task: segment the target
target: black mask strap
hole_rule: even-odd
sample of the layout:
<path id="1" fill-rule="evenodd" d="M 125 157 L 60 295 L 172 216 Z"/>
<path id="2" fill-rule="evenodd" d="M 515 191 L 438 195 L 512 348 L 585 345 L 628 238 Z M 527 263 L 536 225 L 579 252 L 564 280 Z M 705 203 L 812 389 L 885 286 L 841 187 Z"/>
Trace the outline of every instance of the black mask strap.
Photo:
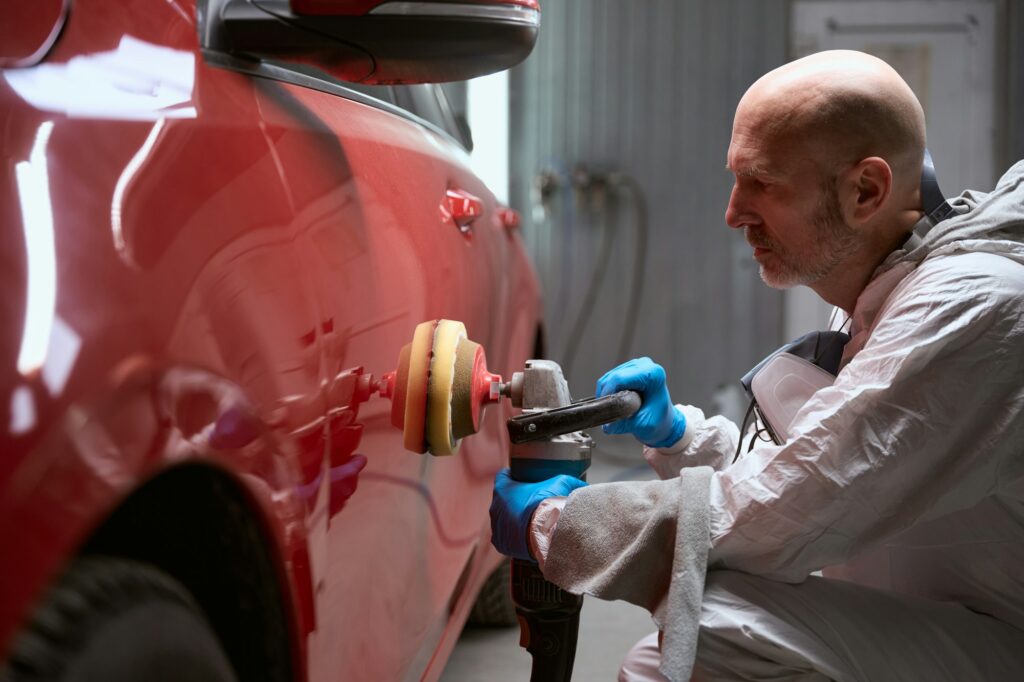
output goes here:
<path id="1" fill-rule="evenodd" d="M 921 183 L 921 197 L 924 216 L 914 225 L 912 234 L 903 248 L 909 251 L 918 246 L 921 240 L 935 225 L 949 217 L 954 213 L 953 207 L 946 201 L 937 181 L 933 160 L 930 152 L 926 147 L 924 154 Z"/>

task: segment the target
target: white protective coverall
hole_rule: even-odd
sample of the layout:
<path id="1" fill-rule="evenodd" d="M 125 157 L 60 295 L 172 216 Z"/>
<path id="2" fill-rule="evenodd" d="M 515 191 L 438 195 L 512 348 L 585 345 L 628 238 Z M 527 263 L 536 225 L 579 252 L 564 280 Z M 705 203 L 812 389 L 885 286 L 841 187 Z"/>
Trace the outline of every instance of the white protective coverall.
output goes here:
<path id="1" fill-rule="evenodd" d="M 644 453 L 663 480 L 595 485 L 541 503 L 531 527 L 531 544 L 548 579 L 571 591 L 636 603 L 650 610 L 665 639 L 659 655 L 656 637 L 640 641 L 626 661 L 620 679 L 663 679 L 706 679 L 751 680 L 1024 680 L 1024 161 L 1015 164 L 990 194 L 968 191 L 952 201 L 959 214 L 937 225 L 913 251 L 897 250 L 884 261 L 857 300 L 842 368 L 833 385 L 817 392 L 797 415 L 785 445 L 760 443 L 733 464 L 739 429 L 723 417 L 704 418 L 698 409 L 683 407 L 689 423 L 681 441 L 672 447 Z"/>

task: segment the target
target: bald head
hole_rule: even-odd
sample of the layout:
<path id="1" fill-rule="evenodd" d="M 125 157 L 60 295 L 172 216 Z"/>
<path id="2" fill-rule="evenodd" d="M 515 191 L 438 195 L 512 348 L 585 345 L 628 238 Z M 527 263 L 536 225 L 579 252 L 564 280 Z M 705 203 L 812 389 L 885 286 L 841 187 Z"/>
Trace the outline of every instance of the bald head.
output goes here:
<path id="1" fill-rule="evenodd" d="M 892 169 L 894 192 L 911 191 L 918 185 L 925 144 L 925 120 L 921 105 L 905 81 L 884 61 L 860 52 L 837 50 L 818 53 L 787 64 L 768 73 L 751 86 L 740 102 L 736 116 L 736 125 L 746 127 L 748 132 L 800 150 L 813 157 L 823 169 L 853 163 L 868 157 L 883 158 Z"/>
<path id="2" fill-rule="evenodd" d="M 849 311 L 880 262 L 904 241 L 921 214 L 919 188 L 925 140 L 925 124 L 922 108 L 907 84 L 884 62 L 861 52 L 828 51 L 797 60 L 768 73 L 749 88 L 737 108 L 726 164 L 736 177 L 726 214 L 726 224 L 743 229 L 766 282 L 773 286 L 809 285 L 826 301 Z"/>

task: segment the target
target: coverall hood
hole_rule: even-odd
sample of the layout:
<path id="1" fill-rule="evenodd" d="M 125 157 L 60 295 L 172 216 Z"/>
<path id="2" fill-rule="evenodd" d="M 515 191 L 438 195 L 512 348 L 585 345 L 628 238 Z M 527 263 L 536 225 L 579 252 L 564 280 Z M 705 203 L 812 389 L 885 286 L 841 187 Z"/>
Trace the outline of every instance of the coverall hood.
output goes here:
<path id="1" fill-rule="evenodd" d="M 910 251 L 899 249 L 889 256 L 874 274 L 876 278 L 899 263 L 911 262 L 916 265 L 925 259 L 937 255 L 947 255 L 958 252 L 984 252 L 996 254 L 1024 263 L 1024 221 L 1019 210 L 1024 204 L 1024 160 L 1018 162 L 1005 173 L 992 192 L 987 193 L 969 189 L 949 201 L 956 211 L 954 215 L 932 228 L 917 248 Z"/>
<path id="2" fill-rule="evenodd" d="M 1004 257 L 1024 265 L 1024 220 L 1020 212 L 1024 202 L 1024 161 L 1019 161 L 1004 174 L 991 193 L 967 190 L 949 201 L 956 213 L 932 228 L 916 248 L 909 251 L 902 248 L 896 250 L 876 269 L 871 280 L 859 296 L 852 315 L 851 340 L 845 347 L 841 366 L 845 366 L 864 346 L 889 296 L 905 278 L 927 260 L 967 253 L 986 253 Z"/>

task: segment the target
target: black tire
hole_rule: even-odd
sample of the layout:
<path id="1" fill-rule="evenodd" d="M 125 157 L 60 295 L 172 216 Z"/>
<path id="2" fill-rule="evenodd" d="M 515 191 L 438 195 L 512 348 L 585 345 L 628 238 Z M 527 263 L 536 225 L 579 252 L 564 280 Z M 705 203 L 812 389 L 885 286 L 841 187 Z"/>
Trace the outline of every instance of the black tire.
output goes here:
<path id="1" fill-rule="evenodd" d="M 151 565 L 112 557 L 86 557 L 75 560 L 36 609 L 24 631 L 15 639 L 9 659 L 0 670 L 0 680 L 14 682 L 46 680 L 56 682 L 167 682 L 181 680 L 192 682 L 236 682 L 236 675 L 218 639 L 187 590 L 172 577 Z"/>
<path id="2" fill-rule="evenodd" d="M 505 559 L 486 580 L 473 606 L 468 619 L 467 624 L 471 626 L 490 627 L 510 627 L 518 623 L 514 604 L 511 597 L 510 580 L 510 570 L 511 562 Z"/>

